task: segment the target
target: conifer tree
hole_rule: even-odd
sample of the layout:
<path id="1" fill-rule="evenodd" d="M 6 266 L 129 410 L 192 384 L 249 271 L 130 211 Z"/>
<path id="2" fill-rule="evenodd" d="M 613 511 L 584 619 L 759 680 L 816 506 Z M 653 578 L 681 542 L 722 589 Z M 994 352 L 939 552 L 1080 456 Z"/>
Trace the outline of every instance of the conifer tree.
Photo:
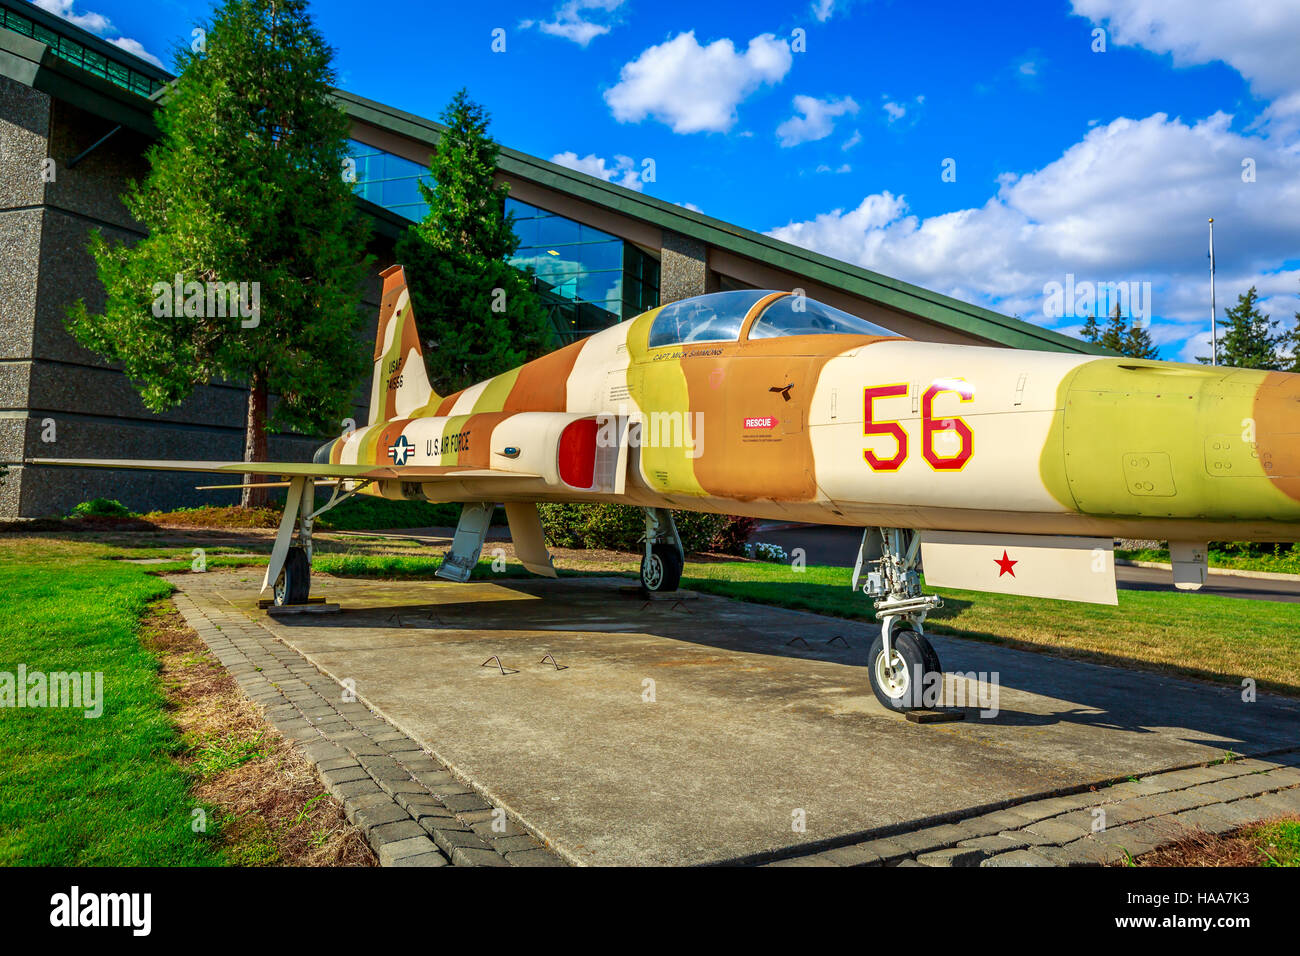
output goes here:
<path id="1" fill-rule="evenodd" d="M 358 339 L 367 318 L 361 310 L 362 279 L 371 262 L 364 254 L 367 231 L 343 174 L 349 125 L 331 94 L 336 81 L 332 51 L 312 22 L 305 0 L 225 0 L 193 46 L 177 53 L 177 77 L 155 115 L 161 138 L 148 150 L 149 173 L 123 197 L 127 209 L 149 232 L 134 246 L 92 235 L 90 248 L 107 295 L 101 312 L 78 301 L 69 314 L 68 329 L 83 345 L 120 364 L 150 410 L 161 411 L 182 401 L 199 385 L 221 378 L 248 385 L 244 461 L 266 460 L 268 428 L 333 434 L 348 411 L 369 357 Z M 244 505 L 265 503 L 265 491 L 244 487 Z"/>
<path id="2" fill-rule="evenodd" d="M 461 89 L 440 116 L 446 128 L 441 134 L 429 166 L 433 185 L 420 183 L 420 192 L 429 209 L 424 219 L 408 228 L 397 244 L 397 259 L 404 265 L 432 386 L 440 395 L 452 393 L 550 351 L 555 343 L 552 326 L 527 273 L 517 270 L 505 260 L 519 247 L 511 216 L 503 208 L 509 187 L 495 182 L 499 148 L 488 133 L 489 115 Z"/>

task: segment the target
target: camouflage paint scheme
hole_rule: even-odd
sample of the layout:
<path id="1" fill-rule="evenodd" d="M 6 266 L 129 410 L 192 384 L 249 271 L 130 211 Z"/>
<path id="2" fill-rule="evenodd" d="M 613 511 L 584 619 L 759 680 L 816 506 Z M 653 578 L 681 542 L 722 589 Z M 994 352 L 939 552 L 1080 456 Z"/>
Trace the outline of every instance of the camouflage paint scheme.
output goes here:
<path id="1" fill-rule="evenodd" d="M 432 394 L 400 266 L 387 270 L 376 349 L 370 425 L 327 446 L 333 466 L 372 466 L 379 480 L 367 493 L 445 501 L 615 500 L 634 504 L 846 525 L 1187 540 L 1300 540 L 1300 375 L 998 348 L 924 343 L 891 336 L 827 334 L 748 339 L 749 330 L 768 305 L 790 293 L 772 292 L 747 309 L 738 341 L 649 345 L 658 308 L 445 398 Z M 537 445 L 553 460 L 557 429 L 584 417 L 626 415 L 642 444 L 629 452 L 625 489 L 577 490 L 537 464 Z M 400 469 L 392 450 L 399 442 L 412 447 Z"/>

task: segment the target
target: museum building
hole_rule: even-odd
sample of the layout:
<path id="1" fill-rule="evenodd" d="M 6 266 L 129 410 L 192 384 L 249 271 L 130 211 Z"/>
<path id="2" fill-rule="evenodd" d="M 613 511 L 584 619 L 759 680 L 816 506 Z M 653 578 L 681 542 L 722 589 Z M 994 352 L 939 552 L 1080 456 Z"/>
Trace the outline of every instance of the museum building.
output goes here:
<path id="1" fill-rule="evenodd" d="M 23 467 L 23 460 L 37 457 L 242 459 L 246 392 L 237 382 L 199 387 L 188 401 L 159 415 L 146 410 L 125 376 L 75 342 L 63 328 L 68 307 L 81 297 L 94 309 L 104 300 L 86 240 L 95 227 L 111 239 L 134 239 L 144 234 L 119 201 L 129 181 L 144 178 L 146 149 L 158 134 L 152 115 L 171 74 L 23 0 L 0 0 L 0 462 L 10 470 L 0 490 L 0 517 L 63 514 L 79 502 L 102 496 L 120 499 L 135 510 L 231 501 L 235 492 L 196 492 L 205 475 Z M 804 289 L 809 296 L 918 340 L 1085 353 L 1100 351 L 1088 343 L 848 264 L 503 146 L 498 166 L 521 243 L 511 262 L 532 269 L 557 331 L 564 341 L 579 338 L 663 303 L 707 292 L 742 288 Z M 425 211 L 417 188 L 442 131 L 439 123 L 339 90 L 338 101 L 350 117 L 358 205 L 371 220 L 376 272 L 392 263 L 395 239 Z M 319 436 L 272 435 L 271 458 L 309 460 Z M 367 288 L 367 309 L 378 308 L 378 278 Z"/>

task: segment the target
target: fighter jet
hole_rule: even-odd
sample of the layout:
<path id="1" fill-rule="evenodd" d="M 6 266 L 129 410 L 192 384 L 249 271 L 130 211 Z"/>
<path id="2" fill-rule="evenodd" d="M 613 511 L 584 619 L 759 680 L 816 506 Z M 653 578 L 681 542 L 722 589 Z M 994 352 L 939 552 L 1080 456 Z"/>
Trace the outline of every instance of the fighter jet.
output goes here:
<path id="1" fill-rule="evenodd" d="M 438 396 L 430 385 L 403 269 L 394 265 L 384 273 L 368 424 L 321 446 L 312 462 L 36 460 L 37 464 L 279 475 L 287 482 L 287 502 L 262 587 L 277 604 L 302 603 L 309 595 L 313 520 L 352 494 L 464 504 L 459 524 L 438 576 L 464 582 L 477 562 L 493 510 L 504 505 L 517 558 L 534 573 L 555 576 L 536 507 L 539 502 L 620 502 L 644 508 L 646 525 L 640 575 L 647 593 L 677 589 L 685 560 L 671 512 L 689 510 L 865 528 L 851 584 L 873 601 L 882 630 L 869 653 L 869 679 L 880 702 L 900 710 L 921 706 L 921 686 L 941 665 L 924 632 L 924 619 L 942 600 L 922 587 L 943 587 L 1115 604 L 1114 538 L 1169 540 L 1176 585 L 1194 589 L 1206 580 L 1208 540 L 1300 540 L 1300 375 L 1138 360 L 913 341 L 797 292 L 754 290 L 718 292 L 669 303 L 452 395 Z M 332 488 L 330 500 L 317 507 L 316 483 Z"/>

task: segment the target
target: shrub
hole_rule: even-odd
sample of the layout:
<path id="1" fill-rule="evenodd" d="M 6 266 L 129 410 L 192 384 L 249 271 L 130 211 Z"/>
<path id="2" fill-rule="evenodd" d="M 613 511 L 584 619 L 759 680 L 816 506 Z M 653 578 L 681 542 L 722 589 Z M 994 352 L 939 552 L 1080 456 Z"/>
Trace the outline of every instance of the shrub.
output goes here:
<path id="1" fill-rule="evenodd" d="M 114 499 L 98 498 L 80 503 L 73 508 L 70 517 L 130 517 L 132 512 L 120 502 Z"/>
<path id="2" fill-rule="evenodd" d="M 782 563 L 788 560 L 788 555 L 782 547 L 776 544 L 759 542 L 745 546 L 744 554 L 757 560 Z"/>
<path id="3" fill-rule="evenodd" d="M 541 503 L 538 507 L 547 540 L 556 547 L 637 551 L 645 530 L 644 513 L 639 507 L 615 504 Z M 704 513 L 679 511 L 673 514 L 684 549 L 688 552 L 705 550 L 728 521 L 728 516 Z"/>
<path id="4" fill-rule="evenodd" d="M 719 553 L 734 555 L 740 555 L 745 553 L 745 547 L 750 537 L 758 526 L 759 520 L 751 517 L 731 516 L 726 516 L 726 521 L 715 535 L 710 544 L 710 549 Z"/>

